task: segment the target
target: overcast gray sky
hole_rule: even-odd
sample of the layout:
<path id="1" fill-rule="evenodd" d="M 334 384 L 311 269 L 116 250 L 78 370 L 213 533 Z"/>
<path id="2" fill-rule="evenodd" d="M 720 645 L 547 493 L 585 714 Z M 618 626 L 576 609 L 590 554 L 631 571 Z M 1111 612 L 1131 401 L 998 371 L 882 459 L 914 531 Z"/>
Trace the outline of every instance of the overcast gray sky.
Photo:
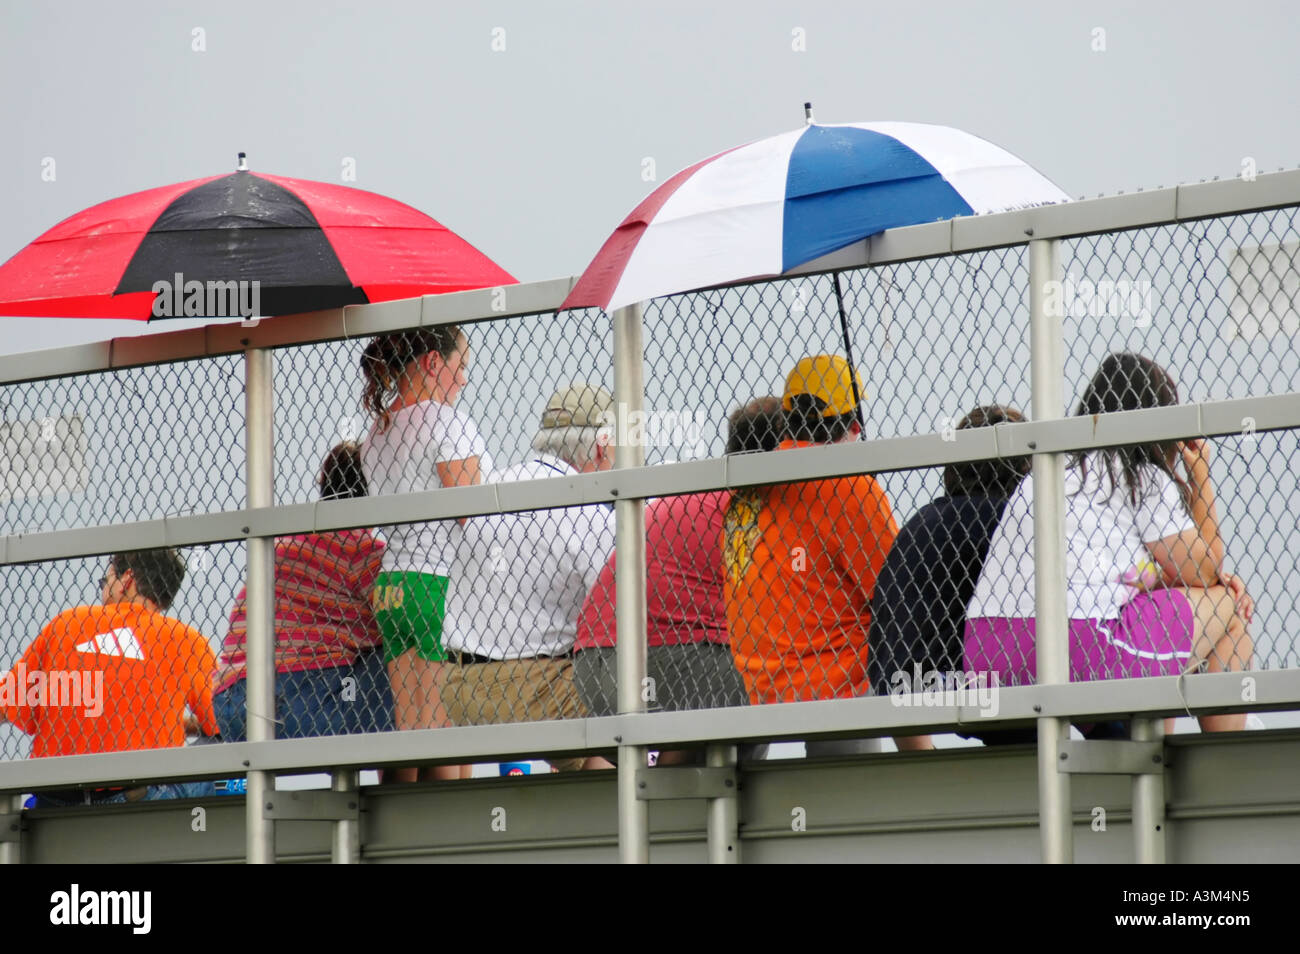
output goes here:
<path id="1" fill-rule="evenodd" d="M 248 151 L 252 169 L 339 182 L 345 157 L 355 160 L 356 186 L 394 196 L 443 221 L 524 281 L 580 272 L 615 224 L 657 184 L 642 179 L 643 159 L 653 158 L 658 183 L 685 165 L 730 146 L 799 126 L 807 98 L 822 122 L 905 120 L 955 125 L 1011 149 L 1077 196 L 1238 174 L 1247 155 L 1264 171 L 1300 163 L 1300 126 L 1294 122 L 1300 33 L 1291 5 L 1151 2 L 1132 4 L 785 2 L 396 2 L 24 2 L 0 0 L 0 184 L 0 261 L 67 216 L 89 205 L 136 190 L 232 170 L 238 150 Z M 147 330 L 132 323 L 5 320 L 0 351 L 24 350 Z M 46 157 L 54 159 L 55 181 L 41 179 Z"/>

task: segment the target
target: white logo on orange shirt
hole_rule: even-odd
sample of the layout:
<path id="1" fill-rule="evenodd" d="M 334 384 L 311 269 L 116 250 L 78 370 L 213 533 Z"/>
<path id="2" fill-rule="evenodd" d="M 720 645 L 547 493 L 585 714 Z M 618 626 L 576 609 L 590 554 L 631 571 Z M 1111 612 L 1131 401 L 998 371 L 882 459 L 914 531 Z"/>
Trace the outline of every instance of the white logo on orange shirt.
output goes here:
<path id="1" fill-rule="evenodd" d="M 133 631 L 128 627 L 123 627 L 104 633 L 97 634 L 87 641 L 75 646 L 76 651 L 141 660 L 145 659 L 142 649 Z"/>

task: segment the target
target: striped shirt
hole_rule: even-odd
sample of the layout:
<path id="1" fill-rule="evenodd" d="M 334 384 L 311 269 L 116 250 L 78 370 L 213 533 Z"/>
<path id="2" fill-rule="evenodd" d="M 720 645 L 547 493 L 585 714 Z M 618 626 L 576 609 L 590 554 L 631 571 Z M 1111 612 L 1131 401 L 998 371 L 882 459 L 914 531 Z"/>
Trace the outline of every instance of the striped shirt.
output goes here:
<path id="1" fill-rule="evenodd" d="M 277 538 L 275 554 L 275 660 L 278 673 L 351 666 L 362 652 L 379 647 L 381 639 L 370 605 L 370 592 L 380 567 L 384 545 L 365 529 L 316 534 L 304 534 Z M 241 588 L 236 598 L 214 678 L 214 692 L 224 691 L 246 675 L 246 588 Z"/>

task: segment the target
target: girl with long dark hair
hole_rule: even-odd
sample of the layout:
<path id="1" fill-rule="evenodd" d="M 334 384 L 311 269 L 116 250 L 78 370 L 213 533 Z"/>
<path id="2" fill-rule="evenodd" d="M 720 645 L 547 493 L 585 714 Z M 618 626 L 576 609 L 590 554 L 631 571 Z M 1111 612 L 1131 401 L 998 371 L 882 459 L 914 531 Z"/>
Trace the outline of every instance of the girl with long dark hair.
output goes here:
<path id="1" fill-rule="evenodd" d="M 1163 675 L 1199 671 L 1237 671 L 1250 667 L 1253 647 L 1246 629 L 1255 607 L 1240 578 L 1224 570 L 1224 550 L 1205 440 L 1130 445 L 1073 455 L 1066 471 L 1066 574 L 1072 680 Z M 1033 482 L 1031 475 L 1013 494 L 996 531 L 966 616 L 965 653 L 967 670 L 997 672 L 1007 684 L 1033 683 L 1036 665 L 1034 637 Z M 1104 360 L 1085 391 L 1075 413 L 1088 416 L 1178 404 L 1178 390 L 1166 371 L 1150 359 L 1131 353 L 1113 353 Z M 1209 732 L 1243 729 L 1245 715 L 1202 716 L 1201 727 Z"/>

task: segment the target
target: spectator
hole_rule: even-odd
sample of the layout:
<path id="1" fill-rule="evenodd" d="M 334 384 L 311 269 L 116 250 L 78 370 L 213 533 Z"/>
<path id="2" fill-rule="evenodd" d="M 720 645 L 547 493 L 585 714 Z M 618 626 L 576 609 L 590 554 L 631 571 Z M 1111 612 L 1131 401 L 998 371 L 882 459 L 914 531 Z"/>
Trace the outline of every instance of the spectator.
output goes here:
<path id="1" fill-rule="evenodd" d="M 867 692 L 866 635 L 870 620 L 870 603 L 878 574 L 897 531 L 890 504 L 874 478 L 863 475 L 744 489 L 733 493 L 725 515 L 724 586 L 731 646 L 753 703 L 850 697 Z M 858 440 L 861 432 L 854 395 L 857 375 L 840 356 L 822 355 L 801 359 L 788 376 L 783 397 L 788 436 L 779 446 L 784 449 Z M 837 751 L 835 747 L 810 746 L 810 752 Z"/>
<path id="2" fill-rule="evenodd" d="M 1030 468 L 1029 457 L 953 463 L 945 468 L 943 479 L 946 494 L 925 505 L 903 526 L 881 569 L 873 599 L 867 668 L 876 695 L 889 695 L 900 672 L 912 686 L 915 665 L 925 672 L 951 673 L 962 668 L 965 610 L 975 588 L 994 531 L 1006 502 Z M 992 405 L 975 408 L 956 425 L 963 429 L 1024 421 L 1015 409 Z M 923 749 L 932 747 L 928 736 L 896 739 L 900 749 Z"/>
<path id="3" fill-rule="evenodd" d="M 1069 624 L 1071 681 L 1179 674 L 1206 667 L 1211 671 L 1236 671 L 1250 666 L 1253 648 L 1246 630 L 1254 611 L 1242 579 L 1223 571 L 1224 554 L 1205 441 L 1188 441 L 1128 446 L 1074 455 L 1065 478 L 1066 595 Z M 966 669 L 998 673 L 1004 684 L 1031 684 L 1035 679 L 1033 521 L 1033 476 L 1012 495 L 995 533 L 968 611 L 965 640 Z M 1105 359 L 1080 400 L 1076 416 L 1177 405 L 1179 392 L 1169 375 L 1149 358 L 1118 352 Z M 1201 716 L 1202 730 L 1229 731 L 1244 728 L 1245 715 Z M 1175 468 L 1180 456 L 1187 476 L 1181 479 Z"/>
<path id="4" fill-rule="evenodd" d="M 445 325 L 376 337 L 362 356 L 363 404 L 374 420 L 361 452 L 364 474 L 372 494 L 397 494 L 476 484 L 490 467 L 483 440 L 473 420 L 453 408 L 468 379 L 469 355 L 467 339 L 457 326 Z M 387 544 L 373 594 L 373 607 L 381 634 L 393 693 L 397 729 L 435 728 L 450 725 L 441 696 L 446 656 L 443 643 L 448 578 L 463 531 L 464 519 L 399 525 L 386 528 Z M 423 778 L 458 778 L 464 774 L 459 766 L 439 766 L 421 771 Z"/>
<path id="5" fill-rule="evenodd" d="M 467 522 L 464 541 L 451 577 L 446 645 L 457 665 L 449 669 L 445 692 L 448 714 L 455 725 L 474 725 L 573 718 L 586 715 L 573 682 L 573 647 L 579 610 L 614 545 L 614 515 L 603 504 L 477 517 Z M 532 444 L 534 455 L 492 478 L 504 483 L 604 471 L 614 464 L 605 427 L 613 400 L 604 389 L 577 382 L 557 392 L 548 402 Z M 559 770 L 607 766 L 603 759 L 551 759 Z"/>
<path id="6" fill-rule="evenodd" d="M 652 712 L 749 705 L 749 696 L 730 649 L 724 598 L 721 546 L 724 516 L 731 493 L 726 490 L 659 498 L 646 507 L 647 673 L 653 692 L 648 707 Z M 610 555 L 579 615 L 574 662 L 575 680 L 584 705 L 593 716 L 617 714 L 615 578 L 616 555 Z M 775 450 L 786 427 L 779 397 L 758 398 L 733 413 L 728 421 L 727 454 Z M 661 753 L 660 765 L 677 760 L 669 753 Z"/>
<path id="7" fill-rule="evenodd" d="M 185 563 L 172 548 L 114 554 L 99 582 L 101 603 L 66 610 L 47 624 L 10 672 L 0 677 L 0 716 L 33 737 L 33 758 L 181 746 L 185 744 L 187 706 L 204 733 L 216 734 L 211 685 L 216 659 L 206 639 L 194 629 L 161 613 L 171 606 L 185 575 Z M 125 791 L 119 788 L 84 791 L 45 792 L 37 797 L 38 807 L 188 796 L 187 785 L 163 785 Z"/>
<path id="8" fill-rule="evenodd" d="M 383 546 L 368 529 L 278 537 L 275 549 L 275 644 L 277 737 L 290 738 L 392 730 L 392 696 L 382 655 L 380 634 L 370 605 L 371 590 L 380 568 Z M 214 698 L 218 726 L 226 742 L 246 739 L 246 589 L 239 590 L 218 664 Z M 334 447 L 324 460 L 318 484 L 323 500 L 363 497 L 367 492 L 357 443 L 345 442 Z"/>

